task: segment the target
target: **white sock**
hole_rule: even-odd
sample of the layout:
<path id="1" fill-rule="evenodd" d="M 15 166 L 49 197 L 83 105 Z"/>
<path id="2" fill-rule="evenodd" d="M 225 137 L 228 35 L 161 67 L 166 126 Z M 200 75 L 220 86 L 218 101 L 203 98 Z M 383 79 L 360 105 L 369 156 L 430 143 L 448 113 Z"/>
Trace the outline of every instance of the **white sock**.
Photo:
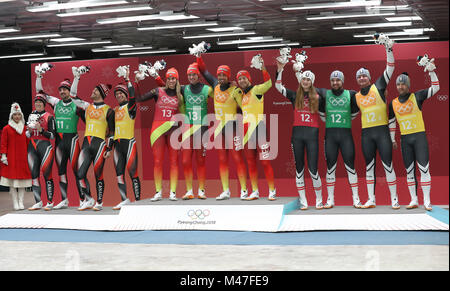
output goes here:
<path id="1" fill-rule="evenodd" d="M 314 174 L 310 172 L 310 175 L 312 179 L 313 185 L 314 191 L 315 189 L 316 199 L 316 204 L 322 203 L 322 185 L 320 177 L 318 171 L 314 176 Z"/>
<path id="2" fill-rule="evenodd" d="M 305 193 L 304 173 L 304 169 L 302 169 L 302 170 L 300 173 L 296 172 L 296 184 L 298 192 L 299 195 L 301 200 L 303 203 L 307 203 L 307 201 Z M 308 205 L 303 205 L 306 206 Z"/>
<path id="3" fill-rule="evenodd" d="M 431 182 L 431 176 L 429 170 L 429 162 L 425 167 L 421 166 L 418 162 L 419 169 L 421 173 L 421 179 L 420 183 L 424 197 L 424 205 L 429 205 L 431 202 L 430 198 Z"/>
<path id="4" fill-rule="evenodd" d="M 351 188 L 352 194 L 352 196 L 355 201 L 356 197 L 359 202 L 358 183 L 358 179 L 357 175 L 356 170 L 351 168 L 345 164 L 344 164 L 346 169 L 349 183 Z"/>
<path id="5" fill-rule="evenodd" d="M 327 187 L 328 197 L 327 201 L 332 201 L 334 205 L 334 192 L 336 180 L 336 176 L 335 175 L 336 171 L 336 167 L 337 163 L 335 163 L 332 167 L 331 169 L 327 169 L 326 180 Z"/>

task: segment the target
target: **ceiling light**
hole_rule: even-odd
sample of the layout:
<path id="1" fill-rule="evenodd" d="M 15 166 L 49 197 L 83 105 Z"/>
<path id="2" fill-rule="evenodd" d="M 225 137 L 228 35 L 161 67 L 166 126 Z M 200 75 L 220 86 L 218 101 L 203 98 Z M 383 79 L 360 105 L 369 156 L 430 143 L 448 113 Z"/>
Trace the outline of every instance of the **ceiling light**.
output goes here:
<path id="1" fill-rule="evenodd" d="M 243 28 L 235 26 L 230 26 L 232 27 L 225 27 L 211 28 L 207 28 L 207 30 L 214 32 L 223 32 L 230 31 L 243 30 Z"/>
<path id="2" fill-rule="evenodd" d="M 356 29 L 369 28 L 389 27 L 409 26 L 413 25 L 412 24 L 412 22 L 392 22 L 390 23 L 378 23 L 364 24 L 360 24 L 341 26 L 336 26 L 332 28 L 335 30 Z"/>
<path id="3" fill-rule="evenodd" d="M 431 38 L 428 36 L 418 36 L 416 37 L 409 37 L 391 38 L 390 39 L 395 41 L 412 40 L 426 40 Z M 366 39 L 365 42 L 373 42 L 376 40 L 372 39 Z"/>
<path id="4" fill-rule="evenodd" d="M 20 28 L 16 27 L 10 27 L 0 26 L 0 33 L 4 33 L 19 32 L 20 30 Z"/>
<path id="5" fill-rule="evenodd" d="M 435 31 L 434 28 L 415 28 L 413 29 L 404 29 L 405 33 L 406 32 L 417 34 L 415 33 L 420 32 L 421 35 L 424 32 L 433 32 Z"/>
<path id="6" fill-rule="evenodd" d="M 169 49 L 167 50 L 161 50 L 147 51 L 135 52 L 131 52 L 119 53 L 120 56 L 131 55 L 149 54 L 169 53 L 173 53 L 177 51 L 173 49 Z"/>
<path id="7" fill-rule="evenodd" d="M 166 21 L 183 20 L 199 18 L 199 17 L 192 15 L 187 15 L 183 13 L 178 13 L 176 14 L 171 11 L 162 11 L 157 14 L 143 15 L 132 16 L 112 18 L 102 19 L 97 19 L 97 23 L 102 24 L 111 24 L 127 22 L 136 22 L 150 20 L 161 20 Z"/>
<path id="8" fill-rule="evenodd" d="M 350 18 L 371 17 L 377 17 L 395 15 L 395 13 L 393 12 L 385 12 L 383 13 L 368 13 L 348 14 L 326 14 L 320 15 L 308 16 L 307 15 L 306 20 L 320 20 L 339 19 Z"/>
<path id="9" fill-rule="evenodd" d="M 394 17 L 385 17 L 385 19 L 392 22 L 399 21 L 422 21 L 422 18 L 419 16 L 398 16 Z"/>
<path id="10" fill-rule="evenodd" d="M 273 47 L 290 46 L 297 46 L 301 44 L 297 42 L 289 42 L 291 43 L 287 43 L 269 44 L 260 44 L 256 45 L 242 46 L 238 46 L 238 49 L 245 49 L 254 48 L 269 47 Z"/>
<path id="11" fill-rule="evenodd" d="M 396 32 L 383 32 L 384 35 L 389 36 L 396 36 L 413 35 L 418 35 L 423 34 L 423 31 L 419 32 L 414 32 L 398 31 Z M 373 38 L 373 37 L 375 33 L 371 33 L 373 34 L 357 34 L 353 35 L 353 37 L 358 38 Z"/>
<path id="12" fill-rule="evenodd" d="M 147 5 L 140 5 L 138 6 L 126 6 L 109 8 L 95 9 L 88 9 L 75 12 L 71 12 L 59 13 L 55 14 L 60 17 L 70 17 L 87 15 L 100 14 L 111 13 L 126 12 L 135 11 L 152 10 L 153 8 Z"/>
<path id="13" fill-rule="evenodd" d="M 138 27 L 137 30 L 142 31 L 147 30 L 151 30 L 170 29 L 178 28 L 195 27 L 214 26 L 219 24 L 216 22 L 194 22 L 190 23 L 183 23 L 167 25 L 158 25 L 150 27 Z"/>
<path id="14" fill-rule="evenodd" d="M 152 47 L 151 46 L 135 47 L 130 46 L 130 47 L 115 48 L 111 47 L 106 47 L 93 49 L 90 51 L 95 52 L 101 52 L 118 51 L 128 51 L 137 50 L 152 49 Z"/>
<path id="15" fill-rule="evenodd" d="M 20 59 L 20 61 L 30 61 L 45 60 L 49 60 L 66 59 L 70 59 L 74 57 L 71 55 L 67 55 L 69 56 L 58 56 L 48 57 L 34 58 L 30 58 Z"/>
<path id="16" fill-rule="evenodd" d="M 411 10 L 411 7 L 408 5 L 396 5 L 388 6 L 384 5 L 386 6 L 371 6 L 367 7 L 368 9 L 373 10 L 392 10 L 396 11 L 401 10 Z"/>
<path id="17" fill-rule="evenodd" d="M 74 37 L 67 37 L 65 38 L 54 38 L 50 39 L 50 41 L 59 42 L 65 42 L 78 41 L 82 41 L 86 39 Z"/>
<path id="18" fill-rule="evenodd" d="M 107 44 L 113 42 L 109 40 L 105 40 L 107 41 L 101 41 L 75 42 L 70 43 L 54 44 L 47 44 L 47 47 L 58 47 L 75 46 L 94 45 L 101 44 Z"/>
<path id="19" fill-rule="evenodd" d="M 27 54 L 22 54 L 10 55 L 0 56 L 0 59 L 17 58 L 24 57 L 43 56 L 45 54 L 43 53 L 31 53 Z"/>
<path id="20" fill-rule="evenodd" d="M 2 38 L 0 38 L 0 41 L 19 40 L 35 39 L 46 38 L 60 37 L 61 35 L 57 33 L 50 33 L 48 34 L 40 34 L 26 35 L 14 36 Z"/>
<path id="21" fill-rule="evenodd" d="M 187 39 L 206 38 L 218 37 L 237 36 L 249 35 L 253 35 L 256 33 L 253 31 L 249 31 L 245 32 L 237 32 L 221 33 L 217 33 L 203 34 L 192 36 L 184 36 L 183 39 Z"/>
<path id="22" fill-rule="evenodd" d="M 362 6 L 374 6 L 379 5 L 381 4 L 381 0 L 377 0 L 373 1 L 358 1 L 336 2 L 329 2 L 325 3 L 309 4 L 287 5 L 280 6 L 282 10 L 305 10 L 318 9 L 341 8 L 357 7 Z"/>
<path id="23" fill-rule="evenodd" d="M 58 1 L 47 2 L 41 5 L 37 5 L 31 6 L 26 7 L 26 10 L 30 12 L 40 12 L 60 10 L 67 9 L 79 8 L 92 7 L 103 6 L 123 4 L 127 4 L 128 2 L 124 0 L 112 0 L 108 1 L 102 0 L 84 0 L 84 1 L 60 3 L 56 2 Z"/>
<path id="24" fill-rule="evenodd" d="M 283 38 L 257 38 L 253 39 L 248 39 L 238 40 L 224 41 L 220 41 L 216 43 L 219 45 L 229 45 L 236 44 L 251 43 L 268 42 L 272 42 L 283 41 Z"/>

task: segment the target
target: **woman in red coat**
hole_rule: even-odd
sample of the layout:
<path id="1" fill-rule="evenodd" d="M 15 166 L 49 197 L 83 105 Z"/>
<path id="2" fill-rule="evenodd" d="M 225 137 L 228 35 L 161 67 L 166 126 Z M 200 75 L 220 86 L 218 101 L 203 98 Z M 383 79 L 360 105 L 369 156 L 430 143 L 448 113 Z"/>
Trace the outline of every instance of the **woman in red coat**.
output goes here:
<path id="1" fill-rule="evenodd" d="M 0 185 L 10 187 L 10 191 L 13 201 L 14 210 L 19 210 L 24 209 L 23 200 L 24 199 L 25 187 L 31 187 L 32 183 L 31 178 L 31 174 L 28 166 L 27 157 L 27 149 L 29 140 L 26 136 L 25 129 L 25 120 L 19 104 L 13 103 L 11 106 L 11 111 L 8 124 L 4 127 L 2 131 L 0 148 L 1 160 L 1 172 Z"/>

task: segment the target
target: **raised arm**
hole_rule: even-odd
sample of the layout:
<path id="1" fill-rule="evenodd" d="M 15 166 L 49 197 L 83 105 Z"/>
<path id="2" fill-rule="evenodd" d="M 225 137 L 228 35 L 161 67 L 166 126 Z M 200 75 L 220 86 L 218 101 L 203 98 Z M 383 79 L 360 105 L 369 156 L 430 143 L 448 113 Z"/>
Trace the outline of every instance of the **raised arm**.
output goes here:
<path id="1" fill-rule="evenodd" d="M 206 68 L 206 66 L 203 59 L 202 60 L 201 56 L 196 58 L 198 59 L 196 60 L 200 71 L 203 76 L 210 85 L 214 88 L 216 87 L 218 83 L 218 79 L 211 74 Z"/>
<path id="2" fill-rule="evenodd" d="M 421 108 L 422 105 L 424 101 L 435 95 L 440 89 L 439 81 L 437 75 L 434 71 L 429 72 L 429 73 L 431 81 L 431 86 L 427 89 L 421 90 L 415 93 L 416 99 L 420 108 Z"/>
<path id="3" fill-rule="evenodd" d="M 60 99 L 46 94 L 43 88 L 42 84 L 42 80 L 43 76 L 37 74 L 35 85 L 36 91 L 36 93 L 42 92 L 45 97 L 46 101 L 54 107 L 60 100 Z"/>
<path id="4" fill-rule="evenodd" d="M 384 92 L 391 79 L 392 76 L 395 68 L 395 61 L 392 47 L 394 42 L 390 41 L 386 36 L 387 40 L 386 43 L 382 43 L 385 47 L 386 51 L 386 67 L 381 77 L 377 80 L 375 84 L 380 93 L 384 96 L 382 92 Z"/>
<path id="5" fill-rule="evenodd" d="M 283 64 L 277 61 L 277 69 L 276 78 L 275 87 L 281 94 L 287 98 L 294 104 L 295 102 L 296 93 L 293 91 L 289 89 L 285 88 L 285 87 L 282 83 L 282 73 L 284 69 L 285 64 Z"/>

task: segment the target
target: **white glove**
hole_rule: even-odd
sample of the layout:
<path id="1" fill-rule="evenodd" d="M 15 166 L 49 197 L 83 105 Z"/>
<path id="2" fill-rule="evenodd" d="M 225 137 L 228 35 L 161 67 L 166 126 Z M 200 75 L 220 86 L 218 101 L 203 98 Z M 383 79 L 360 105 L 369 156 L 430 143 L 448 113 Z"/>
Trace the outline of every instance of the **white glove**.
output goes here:
<path id="1" fill-rule="evenodd" d="M 2 154 L 1 158 L 1 162 L 6 165 L 8 165 L 8 163 L 6 154 Z"/>
<path id="2" fill-rule="evenodd" d="M 123 66 L 119 66 L 116 70 L 117 73 L 119 78 L 122 77 L 126 78 L 127 70 L 128 69 L 129 71 L 129 65 L 125 65 Z"/>
<path id="3" fill-rule="evenodd" d="M 290 56 L 291 49 L 290 47 L 280 48 L 280 56 L 279 56 L 276 58 L 280 63 L 285 64 L 289 62 L 289 58 L 292 58 L 291 54 Z"/>
<path id="4" fill-rule="evenodd" d="M 263 65 L 263 61 L 261 55 L 262 54 L 258 54 L 254 56 L 251 61 L 251 66 L 249 66 L 260 70 L 261 70 Z"/>
<path id="5" fill-rule="evenodd" d="M 417 57 L 417 61 L 418 65 L 424 67 L 424 72 L 427 72 L 425 71 L 431 72 L 435 70 L 436 68 L 435 64 L 434 63 L 435 58 L 429 59 L 429 58 L 427 54 L 423 55 L 425 56 L 419 56 Z"/>
<path id="6" fill-rule="evenodd" d="M 394 46 L 394 41 L 390 39 L 389 38 L 388 36 L 382 33 L 379 34 L 377 33 L 373 36 L 375 40 L 376 45 L 377 44 L 384 45 L 387 50 L 392 50 L 393 44 Z"/>
<path id="7" fill-rule="evenodd" d="M 39 78 L 41 78 L 43 74 L 50 70 L 53 66 L 52 64 L 48 63 L 45 63 L 35 66 L 35 72 Z"/>
<path id="8" fill-rule="evenodd" d="M 201 54 L 207 52 L 211 47 L 211 45 L 210 44 L 205 42 L 206 41 L 203 41 L 197 45 L 193 44 L 193 46 L 189 48 L 189 50 L 190 54 L 196 56 L 196 57 L 200 57 Z"/>

